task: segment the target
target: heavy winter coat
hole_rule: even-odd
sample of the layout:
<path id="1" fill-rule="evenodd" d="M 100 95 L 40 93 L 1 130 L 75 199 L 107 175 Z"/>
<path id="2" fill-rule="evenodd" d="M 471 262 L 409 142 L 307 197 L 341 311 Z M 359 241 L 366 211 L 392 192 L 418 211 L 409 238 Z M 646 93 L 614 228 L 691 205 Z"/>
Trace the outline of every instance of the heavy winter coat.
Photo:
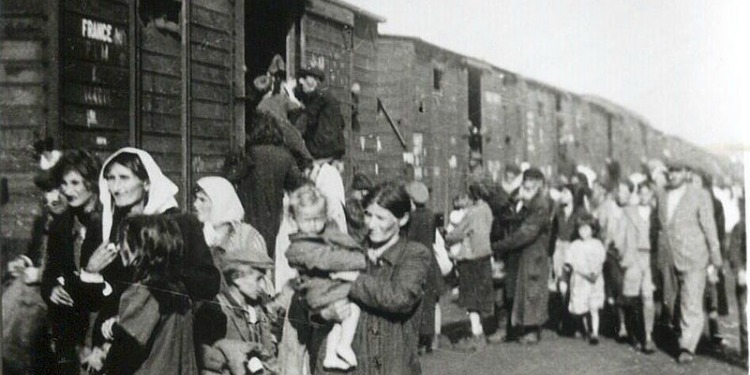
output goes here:
<path id="1" fill-rule="evenodd" d="M 521 222 L 517 230 L 511 232 L 502 240 L 493 243 L 492 248 L 495 253 L 502 258 L 518 256 L 517 262 L 507 262 L 508 272 L 506 283 L 506 293 L 513 297 L 513 304 L 511 322 L 514 326 L 531 326 L 544 324 L 548 316 L 547 306 L 548 296 L 547 281 L 549 269 L 548 260 L 548 251 L 551 222 L 551 203 L 547 195 L 541 192 L 529 202 L 525 202 L 519 214 Z"/>
<path id="2" fill-rule="evenodd" d="M 276 238 L 282 218 L 284 191 L 292 191 L 302 184 L 304 178 L 291 154 L 283 146 L 267 145 L 256 145 L 250 147 L 247 152 L 250 163 L 242 173 L 238 183 L 237 193 L 245 209 L 246 221 L 259 231 L 265 240 L 269 257 L 274 258 Z"/>

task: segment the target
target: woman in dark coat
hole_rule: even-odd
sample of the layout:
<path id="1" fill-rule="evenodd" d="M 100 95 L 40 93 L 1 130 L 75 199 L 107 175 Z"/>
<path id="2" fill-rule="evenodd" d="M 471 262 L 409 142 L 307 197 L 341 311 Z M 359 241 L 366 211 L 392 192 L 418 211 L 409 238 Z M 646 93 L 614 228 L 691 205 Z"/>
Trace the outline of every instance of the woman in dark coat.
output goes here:
<path id="1" fill-rule="evenodd" d="M 53 170 L 53 179 L 68 202 L 68 210 L 53 219 L 48 228 L 47 260 L 43 274 L 41 292 L 49 307 L 49 316 L 52 324 L 53 340 L 59 366 L 55 372 L 62 374 L 78 374 L 78 356 L 76 348 L 83 345 L 89 325 L 89 317 L 81 303 L 75 303 L 71 295 L 72 291 L 70 283 L 76 279 L 75 273 L 81 270 L 82 245 L 93 227 L 97 225 L 101 215 L 101 207 L 98 201 L 99 188 L 97 180 L 101 164 L 97 158 L 87 152 L 79 150 L 70 150 L 65 152 Z"/>
<path id="2" fill-rule="evenodd" d="M 524 200 L 520 213 L 522 220 L 517 230 L 510 233 L 502 240 L 493 243 L 492 248 L 495 253 L 502 257 L 518 255 L 518 263 L 508 262 L 508 276 L 506 282 L 506 293 L 512 298 L 511 323 L 514 330 L 521 330 L 525 333 L 521 339 L 521 343 L 536 343 L 540 338 L 540 327 L 548 317 L 547 305 L 548 301 L 548 257 L 549 235 L 551 223 L 551 202 L 543 187 L 545 178 L 539 169 L 533 168 L 524 172 L 520 196 Z"/>
<path id="3" fill-rule="evenodd" d="M 282 219 L 284 191 L 293 191 L 303 183 L 305 179 L 300 171 L 294 158 L 284 146 L 284 140 L 274 117 L 266 112 L 258 112 L 253 118 L 252 132 L 248 137 L 247 157 L 248 163 L 238 177 L 238 184 L 237 193 L 245 209 L 247 222 L 259 231 L 265 240 L 269 256 L 274 260 L 276 239 Z"/>
<path id="4" fill-rule="evenodd" d="M 375 188 L 363 201 L 366 211 L 369 234 L 368 257 L 370 261 L 365 272 L 349 280 L 353 282 L 349 296 L 362 310 L 353 347 L 358 357 L 358 366 L 349 373 L 375 375 L 410 374 L 419 375 L 421 371 L 417 350 L 418 333 L 421 316 L 419 310 L 428 276 L 432 252 L 419 243 L 408 241 L 402 232 L 409 220 L 410 198 L 403 185 L 396 183 L 385 183 Z M 325 350 L 325 337 L 333 324 L 316 325 L 309 348 L 315 375 L 328 373 L 322 365 Z M 345 316 L 347 312 L 341 311 L 337 317 L 323 317 L 331 320 Z"/>
<path id="5" fill-rule="evenodd" d="M 93 225 L 82 246 L 81 262 L 82 268 L 80 279 L 75 285 L 76 293 L 73 297 L 76 303 L 84 304 L 87 309 L 99 312 L 94 329 L 94 345 L 102 345 L 112 334 L 101 329 L 104 322 L 117 317 L 121 295 L 130 284 L 133 272 L 116 259 L 118 252 L 114 245 L 117 241 L 117 230 L 127 217 L 137 214 L 146 215 L 166 214 L 178 224 L 182 237 L 185 255 L 181 270 L 182 280 L 190 297 L 196 300 L 211 300 L 219 292 L 220 276 L 203 236 L 201 224 L 193 216 L 180 213 L 174 196 L 179 192 L 177 186 L 163 174 L 151 155 L 140 149 L 126 147 L 115 152 L 106 160 L 99 178 L 99 196 L 102 206 L 101 220 Z"/>

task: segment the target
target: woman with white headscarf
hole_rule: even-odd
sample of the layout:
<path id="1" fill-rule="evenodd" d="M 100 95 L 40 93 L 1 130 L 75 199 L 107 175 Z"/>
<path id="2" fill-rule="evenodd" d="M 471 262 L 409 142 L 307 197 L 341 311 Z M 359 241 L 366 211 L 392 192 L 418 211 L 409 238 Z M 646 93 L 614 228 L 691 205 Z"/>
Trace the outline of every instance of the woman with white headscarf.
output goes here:
<path id="1" fill-rule="evenodd" d="M 199 179 L 196 183 L 198 187 L 195 192 L 194 207 L 197 219 L 203 224 L 203 235 L 208 246 L 214 249 L 214 258 L 217 262 L 222 255 L 222 253 L 236 251 L 261 252 L 266 257 L 266 244 L 261 234 L 249 224 L 243 222 L 245 212 L 233 186 L 229 181 L 221 177 L 211 176 Z"/>
<path id="2" fill-rule="evenodd" d="M 192 216 L 180 213 L 175 196 L 178 191 L 177 186 L 165 176 L 151 155 L 140 149 L 126 147 L 115 152 L 104 163 L 99 179 L 99 196 L 102 207 L 101 226 L 93 226 L 92 233 L 86 237 L 81 249 L 81 264 L 86 266 L 81 270 L 80 280 L 74 300 L 91 310 L 99 312 L 94 332 L 94 346 L 112 338 L 112 323 L 117 319 L 120 295 L 132 281 L 131 270 L 117 260 L 118 250 L 114 245 L 117 241 L 118 228 L 127 216 L 166 214 L 178 224 L 185 244 L 182 268 L 182 281 L 193 300 L 211 300 L 219 291 L 220 277 L 200 229 L 200 223 Z M 127 330 L 128 322 L 119 321 L 119 325 Z"/>

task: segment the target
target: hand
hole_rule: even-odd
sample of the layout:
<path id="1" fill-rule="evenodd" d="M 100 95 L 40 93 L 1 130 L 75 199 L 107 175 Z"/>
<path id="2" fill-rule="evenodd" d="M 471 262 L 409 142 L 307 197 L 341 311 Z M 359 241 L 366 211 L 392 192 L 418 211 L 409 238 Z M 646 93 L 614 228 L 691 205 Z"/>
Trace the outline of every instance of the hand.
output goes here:
<path id="1" fill-rule="evenodd" d="M 745 268 L 741 268 L 738 270 L 737 277 L 737 284 L 740 286 L 746 286 L 747 282 L 747 277 Z"/>
<path id="2" fill-rule="evenodd" d="M 23 272 L 23 280 L 25 284 L 33 284 L 39 282 L 41 279 L 41 272 L 39 268 L 35 267 L 26 267 Z"/>
<path id="3" fill-rule="evenodd" d="M 89 260 L 85 268 L 84 268 L 86 272 L 93 273 L 99 273 L 111 263 L 118 255 L 117 247 L 112 244 L 104 243 L 97 248 L 92 255 Z"/>
<path id="4" fill-rule="evenodd" d="M 72 307 L 74 303 L 73 299 L 63 287 L 58 285 L 52 289 L 50 297 L 50 301 L 58 305 L 70 306 Z"/>
<path id="5" fill-rule="evenodd" d="M 82 366 L 90 372 L 94 372 L 101 371 L 103 367 L 103 364 L 106 358 L 108 351 L 99 347 L 95 347 L 82 361 Z"/>
<path id="6" fill-rule="evenodd" d="M 566 294 L 568 289 L 568 284 L 565 282 L 561 281 L 560 283 L 559 281 L 559 289 L 561 294 Z"/>
<path id="7" fill-rule="evenodd" d="M 321 317 L 327 321 L 341 322 L 349 316 L 351 312 L 350 309 L 350 303 L 346 300 L 340 300 L 325 308 L 321 312 Z"/>
<path id="8" fill-rule="evenodd" d="M 351 282 L 353 282 L 359 277 L 360 273 L 359 271 L 342 271 L 338 272 L 330 273 L 330 277 L 333 279 Z"/>
<path id="9" fill-rule="evenodd" d="M 113 340 L 114 336 L 113 335 L 113 327 L 115 323 L 119 322 L 119 318 L 115 316 L 108 319 L 103 323 L 101 329 L 103 337 L 108 340 Z"/>
<path id="10" fill-rule="evenodd" d="M 719 278 L 716 267 L 712 264 L 708 266 L 706 270 L 707 274 L 707 278 L 708 282 L 712 284 L 716 284 L 719 280 Z"/>

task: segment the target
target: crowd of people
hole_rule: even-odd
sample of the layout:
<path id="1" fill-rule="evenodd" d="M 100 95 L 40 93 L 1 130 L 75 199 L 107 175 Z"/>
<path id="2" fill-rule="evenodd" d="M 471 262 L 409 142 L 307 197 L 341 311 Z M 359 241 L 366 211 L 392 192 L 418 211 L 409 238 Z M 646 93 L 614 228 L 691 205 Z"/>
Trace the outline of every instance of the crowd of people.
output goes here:
<path id="1" fill-rule="evenodd" d="M 420 181 L 373 183 L 368 175 L 356 174 L 349 189 L 344 189 L 340 161 L 344 152 L 343 119 L 335 99 L 319 86 L 326 75 L 318 68 L 302 69 L 297 86 L 285 80 L 283 61 L 275 58 L 268 73 L 254 81 L 258 96 L 248 128 L 245 155 L 229 160 L 224 175 L 203 177 L 196 181 L 190 210 L 177 204 L 178 189 L 148 152 L 128 146 L 113 153 L 102 163 L 91 153 L 81 150 L 43 152 L 43 167 L 35 181 L 45 197 L 44 209 L 36 223 L 31 250 L 8 263 L 11 277 L 3 294 L 3 367 L 8 373 L 101 374 L 419 374 L 420 354 L 448 344 L 442 336 L 440 298 L 452 274 L 457 277 L 459 303 L 467 312 L 472 335 L 450 347 L 473 351 L 495 342 L 538 343 L 545 324 L 562 335 L 584 335 L 592 345 L 599 343 L 600 310 L 609 308 L 618 319 L 618 335 L 647 353 L 655 351 L 652 334 L 656 318 L 677 322 L 680 362 L 691 362 L 708 312 L 710 323 L 726 312 L 726 299 L 721 303 L 726 258 L 731 264 L 742 312 L 745 299 L 745 238 L 741 194 L 722 191 L 683 165 L 657 166 L 622 181 L 615 172 L 601 179 L 585 168 L 554 183 L 537 168 L 508 166 L 500 183 L 472 177 L 445 224 L 429 207 L 429 189 Z M 746 321 L 742 320 L 742 351 L 747 351 Z M 498 269 L 503 271 L 502 293 L 496 294 Z"/>

